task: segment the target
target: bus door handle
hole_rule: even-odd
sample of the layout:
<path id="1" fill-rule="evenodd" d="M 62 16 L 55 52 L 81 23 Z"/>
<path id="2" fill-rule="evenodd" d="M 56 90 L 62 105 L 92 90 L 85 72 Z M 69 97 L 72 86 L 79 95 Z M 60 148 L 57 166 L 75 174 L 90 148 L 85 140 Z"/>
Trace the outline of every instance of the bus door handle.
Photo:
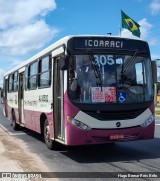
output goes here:
<path id="1" fill-rule="evenodd" d="M 61 99 L 61 97 L 57 97 L 57 99 Z"/>

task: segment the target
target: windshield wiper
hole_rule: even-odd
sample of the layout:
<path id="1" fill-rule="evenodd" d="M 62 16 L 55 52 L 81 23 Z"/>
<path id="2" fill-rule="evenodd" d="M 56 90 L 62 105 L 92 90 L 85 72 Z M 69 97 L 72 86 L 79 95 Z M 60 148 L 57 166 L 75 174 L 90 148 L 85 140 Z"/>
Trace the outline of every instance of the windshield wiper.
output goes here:
<path id="1" fill-rule="evenodd" d="M 131 70 L 131 68 L 135 62 L 134 61 L 134 60 L 137 55 L 137 53 L 146 53 L 146 51 L 139 51 L 136 49 L 133 56 L 130 57 L 129 60 L 126 61 L 126 64 L 124 64 L 124 59 L 123 61 L 121 73 L 122 81 L 122 88 L 126 81 L 125 78 L 125 74 L 130 68 Z"/>
<path id="2" fill-rule="evenodd" d="M 124 62 L 123 64 L 121 74 L 123 74 L 127 71 L 128 67 L 129 67 L 133 64 L 132 61 L 135 57 L 137 53 L 137 49 L 132 57 L 130 57 L 130 58 L 124 66 Z"/>
<path id="3" fill-rule="evenodd" d="M 121 73 L 123 74 L 128 71 L 128 68 L 130 68 L 134 62 L 133 60 L 137 55 L 137 53 L 146 53 L 146 51 L 139 51 L 136 49 L 133 56 L 131 57 L 130 58 L 125 65 L 123 64 Z"/>
<path id="4" fill-rule="evenodd" d="M 93 68 L 96 79 L 99 79 L 99 82 L 96 82 L 97 86 L 101 86 L 101 92 L 102 90 L 102 82 L 101 73 L 98 65 L 96 65 L 96 62 L 94 57 L 93 54 L 90 54 L 89 57 L 91 62 L 92 68 Z"/>

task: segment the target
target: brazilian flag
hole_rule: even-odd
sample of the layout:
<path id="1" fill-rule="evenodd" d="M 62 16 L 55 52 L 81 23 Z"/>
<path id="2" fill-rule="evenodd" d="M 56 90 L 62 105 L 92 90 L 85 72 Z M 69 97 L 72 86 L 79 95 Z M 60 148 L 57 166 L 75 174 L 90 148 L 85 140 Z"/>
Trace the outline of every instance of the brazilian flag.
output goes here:
<path id="1" fill-rule="evenodd" d="M 127 29 L 132 32 L 132 34 L 138 37 L 140 37 L 141 32 L 140 34 L 140 28 L 139 30 L 140 26 L 138 23 L 137 23 L 123 12 L 124 11 L 121 11 L 122 21 L 122 28 L 123 28 Z"/>

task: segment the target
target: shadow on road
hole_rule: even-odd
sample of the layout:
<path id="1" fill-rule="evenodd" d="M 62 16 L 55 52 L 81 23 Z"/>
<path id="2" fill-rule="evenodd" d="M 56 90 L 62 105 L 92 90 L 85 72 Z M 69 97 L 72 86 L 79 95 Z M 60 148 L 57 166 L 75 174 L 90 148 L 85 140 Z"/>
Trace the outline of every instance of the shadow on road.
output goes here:
<path id="1" fill-rule="evenodd" d="M 160 158 L 160 139 L 158 138 L 153 139 L 155 140 L 137 141 L 133 142 L 117 143 L 113 145 L 99 145 L 85 146 L 73 147 L 66 151 L 61 153 L 73 160 L 80 163 L 96 163 L 107 162 L 105 163 L 112 162 L 116 162 L 120 161 L 127 162 L 133 162 L 133 160 L 140 161 L 138 160 L 147 159 L 153 159 Z"/>
<path id="2" fill-rule="evenodd" d="M 61 145 L 60 144 L 58 149 L 52 151 L 47 149 L 48 148 L 45 149 L 49 154 L 50 155 L 54 154 L 58 152 L 58 153 L 68 157 L 73 160 L 80 163 L 88 163 L 117 162 L 121 161 L 126 162 L 133 162 L 133 160 L 140 161 L 138 160 L 147 159 L 153 159 L 160 158 L 160 138 L 156 138 L 152 140 L 139 141 L 115 143 L 115 144 L 96 145 L 82 146 L 70 147 Z M 24 128 L 20 131 L 16 132 L 16 133 L 20 132 L 24 132 L 29 136 L 23 135 L 19 136 L 15 136 L 18 138 L 18 137 L 25 141 L 29 148 L 33 151 L 38 153 L 39 144 L 41 144 L 38 142 L 43 142 L 43 138 L 42 138 L 41 134 L 39 134 L 30 130 Z M 28 144 L 28 140 L 30 143 L 28 136 L 32 137 L 35 143 L 38 147 L 33 148 Z M 44 143 L 40 145 L 42 146 L 40 147 L 46 147 L 45 143 Z"/>
<path id="3" fill-rule="evenodd" d="M 128 162 L 138 161 L 144 159 L 153 159 L 160 158 L 160 138 L 156 138 L 152 140 L 139 141 L 115 143 L 115 144 L 96 145 L 82 146 L 71 147 L 60 145 L 59 144 L 59 149 L 54 150 L 52 151 L 45 148 L 45 151 L 49 153 L 50 156 L 58 153 L 63 155 L 71 159 L 76 162 L 81 163 L 90 163 L 119 162 L 119 161 Z M 31 150 L 38 153 L 39 144 L 42 146 L 40 147 L 46 147 L 45 143 L 41 144 L 38 142 L 43 142 L 42 136 L 39 134 L 27 129 L 23 129 L 22 132 L 26 133 L 28 135 L 17 136 L 22 139 L 23 139 Z M 32 137 L 35 143 L 38 147 L 32 148 L 28 143 L 28 141 L 32 138 L 28 138 L 28 136 L 29 136 Z"/>

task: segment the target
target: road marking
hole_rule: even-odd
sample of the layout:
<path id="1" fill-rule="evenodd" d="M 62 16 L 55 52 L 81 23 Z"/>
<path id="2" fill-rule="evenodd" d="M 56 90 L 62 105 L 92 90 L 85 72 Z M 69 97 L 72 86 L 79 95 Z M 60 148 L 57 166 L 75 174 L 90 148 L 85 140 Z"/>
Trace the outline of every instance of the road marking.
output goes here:
<path id="1" fill-rule="evenodd" d="M 13 136 L 18 135 L 22 135 L 27 134 L 23 132 L 15 133 L 8 132 L 9 134 L 9 135 Z"/>

